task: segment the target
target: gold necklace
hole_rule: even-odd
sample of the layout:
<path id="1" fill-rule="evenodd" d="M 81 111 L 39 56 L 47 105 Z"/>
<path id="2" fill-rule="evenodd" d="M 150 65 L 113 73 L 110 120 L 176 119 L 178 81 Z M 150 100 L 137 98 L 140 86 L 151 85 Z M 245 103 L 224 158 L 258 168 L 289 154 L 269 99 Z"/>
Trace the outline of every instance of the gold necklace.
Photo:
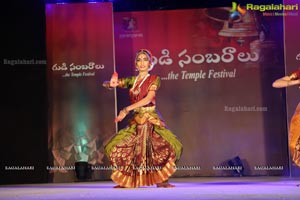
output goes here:
<path id="1" fill-rule="evenodd" d="M 137 81 L 139 78 L 139 76 L 137 76 L 134 82 L 132 89 L 131 89 L 134 95 L 138 95 L 140 92 L 140 88 L 141 86 L 147 78 L 147 77 L 151 75 L 149 74 L 145 75 L 144 77 L 140 77 L 143 78 L 143 79 L 139 85 L 138 84 L 138 89 L 134 91 L 135 87 L 136 87 Z"/>

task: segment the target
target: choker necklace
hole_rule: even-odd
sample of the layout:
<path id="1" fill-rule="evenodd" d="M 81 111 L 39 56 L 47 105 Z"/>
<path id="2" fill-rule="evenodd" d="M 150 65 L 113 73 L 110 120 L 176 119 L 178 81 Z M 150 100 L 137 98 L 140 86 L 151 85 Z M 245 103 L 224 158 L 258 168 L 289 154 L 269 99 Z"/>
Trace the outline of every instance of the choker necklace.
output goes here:
<path id="1" fill-rule="evenodd" d="M 134 82 L 132 89 L 132 91 L 134 95 L 138 95 L 140 92 L 140 88 L 141 86 L 147 78 L 149 75 L 150 77 L 150 74 L 146 74 L 148 75 L 144 76 L 143 80 L 141 82 L 138 86 L 138 89 L 134 91 L 134 90 L 136 86 L 137 80 L 139 79 L 139 75 L 137 76 Z"/>

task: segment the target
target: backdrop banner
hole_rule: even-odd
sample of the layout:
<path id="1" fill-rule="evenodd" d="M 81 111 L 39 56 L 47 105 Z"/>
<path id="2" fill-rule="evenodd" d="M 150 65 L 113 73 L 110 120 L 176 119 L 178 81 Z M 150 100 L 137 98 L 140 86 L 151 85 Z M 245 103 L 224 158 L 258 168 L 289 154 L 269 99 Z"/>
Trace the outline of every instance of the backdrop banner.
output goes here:
<path id="1" fill-rule="evenodd" d="M 115 109 L 115 97 L 114 90 L 110 91 L 102 87 L 103 81 L 109 79 L 114 70 L 113 16 L 112 7 L 112 3 L 95 3 L 91 4 L 87 3 L 70 3 L 66 4 L 46 4 L 47 36 L 47 43 L 49 98 L 49 164 L 46 168 L 52 176 L 51 177 L 52 182 L 66 182 L 81 179 L 108 179 L 110 174 L 109 170 L 103 167 L 109 165 L 104 158 L 103 151 L 103 141 L 117 130 L 114 123 Z"/>
<path id="2" fill-rule="evenodd" d="M 264 12 L 243 9 L 238 11 L 233 7 L 225 7 L 177 10 L 131 12 L 114 13 L 116 57 L 116 68 L 120 77 L 129 76 L 136 74 L 134 64 L 135 53 L 138 49 L 146 48 L 151 50 L 155 58 L 155 67 L 150 73 L 160 75 L 162 82 L 157 97 L 157 107 L 171 130 L 176 134 L 183 144 L 183 155 L 178 164 L 178 169 L 175 176 L 228 176 L 257 175 L 285 175 L 289 173 L 287 149 L 287 138 L 285 114 L 285 103 L 272 86 L 274 79 L 283 74 L 284 61 L 283 56 L 283 16 L 276 16 L 264 15 Z M 127 91 L 118 88 L 118 108 L 122 108 L 129 104 Z M 125 126 L 128 121 L 124 120 L 119 127 Z"/>
<path id="3" fill-rule="evenodd" d="M 107 90 L 101 86 L 102 82 L 109 79 L 114 70 L 114 53 L 116 61 L 116 70 L 120 77 L 135 75 L 134 59 L 136 51 L 142 48 L 150 49 L 154 56 L 155 68 L 150 72 L 161 76 L 162 83 L 157 95 L 157 107 L 169 127 L 178 137 L 184 147 L 183 155 L 178 164 L 175 177 L 196 176 L 289 175 L 288 139 L 285 109 L 285 100 L 277 89 L 272 88 L 272 82 L 284 74 L 283 29 L 283 16 L 272 15 L 266 12 L 241 9 L 235 10 L 236 6 L 211 8 L 153 11 L 127 12 L 116 12 L 112 20 L 112 5 L 108 3 L 78 4 L 48 4 L 46 8 L 47 16 L 47 35 L 50 119 L 49 124 L 49 172 L 53 172 L 53 182 L 59 182 L 76 179 L 76 165 L 82 167 L 85 162 L 92 179 L 108 179 L 111 172 L 108 161 L 103 155 L 103 144 L 116 130 L 113 120 L 116 112 L 129 104 L 128 90 L 118 89 L 116 99 L 113 90 Z M 128 117 L 119 124 L 119 129 L 127 125 Z M 115 99 L 119 100 L 115 111 Z"/>

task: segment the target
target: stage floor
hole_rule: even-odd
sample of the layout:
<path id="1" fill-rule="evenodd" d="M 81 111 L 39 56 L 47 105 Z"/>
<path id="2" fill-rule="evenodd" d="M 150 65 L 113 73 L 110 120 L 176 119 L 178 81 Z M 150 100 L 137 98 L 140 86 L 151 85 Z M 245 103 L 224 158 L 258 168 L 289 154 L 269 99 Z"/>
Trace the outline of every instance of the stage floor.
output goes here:
<path id="1" fill-rule="evenodd" d="M 177 186 L 174 188 L 157 188 L 153 186 L 131 189 L 113 189 L 114 183 L 110 181 L 88 182 L 64 183 L 59 183 L 12 185 L 0 185 L 0 199 L 7 200 L 74 200 L 115 200 L 119 199 L 138 200 L 151 200 L 156 199 L 173 200 L 177 199 L 182 200 L 207 200 L 222 199 L 239 200 L 243 199 L 248 200 L 256 199 L 283 200 L 300 199 L 300 179 L 284 177 L 199 177 L 195 178 L 171 178 L 169 182 Z"/>

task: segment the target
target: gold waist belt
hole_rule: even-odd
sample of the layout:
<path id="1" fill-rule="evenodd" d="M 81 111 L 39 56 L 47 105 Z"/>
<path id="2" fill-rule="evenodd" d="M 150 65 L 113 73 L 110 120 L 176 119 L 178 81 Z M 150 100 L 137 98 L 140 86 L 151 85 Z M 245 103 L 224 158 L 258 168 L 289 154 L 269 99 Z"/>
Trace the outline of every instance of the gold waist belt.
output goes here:
<path id="1" fill-rule="evenodd" d="M 139 113 L 151 112 L 155 111 L 155 106 L 151 106 L 149 107 L 142 107 L 135 109 L 134 108 L 134 112 Z"/>

